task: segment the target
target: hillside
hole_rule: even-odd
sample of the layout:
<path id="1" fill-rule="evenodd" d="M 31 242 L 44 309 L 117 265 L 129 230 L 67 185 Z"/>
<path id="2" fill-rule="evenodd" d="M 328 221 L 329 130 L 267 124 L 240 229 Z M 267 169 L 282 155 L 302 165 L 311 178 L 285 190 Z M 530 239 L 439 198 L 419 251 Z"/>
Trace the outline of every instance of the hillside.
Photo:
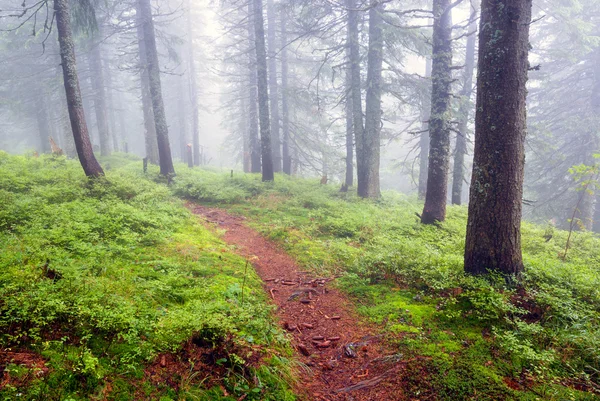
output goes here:
<path id="1" fill-rule="evenodd" d="M 296 381 L 308 367 L 273 314 L 273 308 L 257 274 L 219 236 L 223 232 L 204 225 L 185 208 L 185 200 L 206 204 L 246 218 L 243 222 L 280 246 L 304 269 L 319 277 L 336 277 L 335 286 L 349 297 L 363 324 L 375 328 L 402 363 L 400 384 L 407 399 L 432 400 L 592 400 L 600 388 L 600 309 L 599 240 L 590 233 L 575 233 L 564 261 L 567 232 L 524 223 L 523 242 L 526 270 L 519 285 L 496 278 L 487 280 L 465 276 L 462 271 L 466 208 L 450 207 L 447 221 L 437 226 L 421 226 L 415 213 L 423 209 L 417 200 L 390 191 L 378 202 L 362 200 L 331 185 L 319 185 L 317 181 L 277 176 L 274 183 L 261 183 L 257 176 L 180 167 L 171 187 L 159 182 L 154 167 L 144 176 L 140 161 L 120 155 L 104 161 L 107 179 L 89 183 L 76 163 L 62 158 L 0 155 L 0 396 L 4 399 L 185 399 L 278 400 L 295 399 Z"/>

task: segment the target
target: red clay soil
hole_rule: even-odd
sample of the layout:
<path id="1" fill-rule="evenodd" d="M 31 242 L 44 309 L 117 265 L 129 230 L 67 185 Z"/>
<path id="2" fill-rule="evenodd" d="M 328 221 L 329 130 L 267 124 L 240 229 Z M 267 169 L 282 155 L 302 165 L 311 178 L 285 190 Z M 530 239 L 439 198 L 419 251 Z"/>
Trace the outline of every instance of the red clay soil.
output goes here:
<path id="1" fill-rule="evenodd" d="M 289 332 L 299 361 L 306 365 L 308 369 L 299 369 L 300 381 L 297 392 L 310 400 L 355 400 L 396 400 L 419 399 L 405 393 L 406 385 L 404 381 L 408 362 L 385 345 L 377 329 L 366 324 L 354 313 L 348 299 L 331 285 L 332 277 L 314 277 L 303 271 L 292 258 L 272 242 L 244 224 L 245 218 L 231 215 L 224 210 L 189 204 L 188 206 L 193 212 L 220 229 L 226 230 L 223 236 L 224 241 L 235 246 L 238 254 L 251 260 L 258 274 L 264 282 L 264 288 L 276 306 L 276 316 L 283 328 Z"/>

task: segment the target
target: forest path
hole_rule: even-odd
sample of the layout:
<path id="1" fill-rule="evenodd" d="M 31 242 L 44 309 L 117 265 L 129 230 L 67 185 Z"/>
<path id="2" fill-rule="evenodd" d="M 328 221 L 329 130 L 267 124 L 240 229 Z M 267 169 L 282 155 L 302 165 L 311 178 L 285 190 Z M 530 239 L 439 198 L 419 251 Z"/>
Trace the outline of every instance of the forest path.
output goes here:
<path id="1" fill-rule="evenodd" d="M 349 299 L 329 284 L 334 278 L 326 277 L 314 277 L 302 270 L 287 253 L 246 225 L 244 217 L 232 215 L 224 210 L 190 203 L 188 208 L 218 228 L 226 230 L 222 238 L 228 243 L 236 246 L 235 252 L 250 261 L 263 281 L 263 287 L 277 307 L 275 314 L 280 323 L 292 337 L 292 344 L 297 352 L 297 359 L 309 368 L 299 370 L 299 382 L 297 392 L 310 400 L 328 401 L 404 400 L 411 399 L 410 395 L 404 393 L 402 380 L 405 364 L 383 340 L 377 329 L 368 325 L 355 313 Z"/>

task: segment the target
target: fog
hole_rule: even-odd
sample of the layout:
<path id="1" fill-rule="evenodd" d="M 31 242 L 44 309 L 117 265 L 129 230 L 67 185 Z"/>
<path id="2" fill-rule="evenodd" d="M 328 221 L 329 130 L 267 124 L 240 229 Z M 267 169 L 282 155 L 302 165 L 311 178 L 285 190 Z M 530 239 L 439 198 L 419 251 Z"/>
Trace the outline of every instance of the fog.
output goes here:
<path id="1" fill-rule="evenodd" d="M 274 173 L 317 178 L 343 188 L 356 186 L 357 117 L 367 132 L 376 132 L 377 142 L 369 160 L 376 161 L 381 190 L 397 190 L 413 196 L 424 190 L 428 157 L 428 126 L 432 108 L 432 82 L 427 66 L 432 57 L 433 14 L 428 0 L 388 1 L 381 4 L 380 21 L 381 70 L 371 70 L 371 58 L 377 55 L 377 30 L 371 27 L 369 2 L 358 1 L 246 0 L 151 0 L 151 7 L 170 153 L 176 162 L 186 162 L 189 144 L 194 164 L 215 169 L 265 173 L 264 143 L 258 143 L 268 128 Z M 600 218 L 600 202 L 596 202 L 597 162 L 600 128 L 600 7 L 595 0 L 534 0 L 530 36 L 524 213 L 526 219 L 565 227 L 575 218 L 582 229 L 591 229 Z M 82 105 L 94 153 L 102 160 L 114 152 L 127 152 L 158 164 L 162 127 L 151 118 L 156 112 L 155 93 L 144 76 L 151 69 L 139 45 L 145 41 L 138 8 L 148 0 L 67 1 L 70 11 Z M 42 153 L 62 153 L 71 158 L 77 158 L 63 78 L 54 8 L 59 1 L 0 0 L 0 150 L 33 156 Z M 471 178 L 477 79 L 479 2 L 462 1 L 452 5 L 448 104 L 443 116 L 447 140 L 447 203 L 467 203 Z M 261 68 L 261 45 L 257 35 L 257 3 L 262 7 L 266 69 Z M 356 60 L 352 61 L 351 14 L 356 17 Z M 474 59 L 468 60 L 469 38 L 473 38 Z M 267 85 L 261 86 L 262 72 Z M 353 64 L 358 75 L 352 76 Z"/>

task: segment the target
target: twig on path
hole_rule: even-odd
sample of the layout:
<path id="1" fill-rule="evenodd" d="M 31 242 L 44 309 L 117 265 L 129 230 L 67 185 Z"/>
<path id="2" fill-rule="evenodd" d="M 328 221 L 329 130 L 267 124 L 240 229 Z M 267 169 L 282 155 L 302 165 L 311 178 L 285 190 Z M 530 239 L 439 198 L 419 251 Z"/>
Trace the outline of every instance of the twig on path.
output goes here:
<path id="1" fill-rule="evenodd" d="M 340 389 L 334 391 L 334 393 L 344 393 L 349 392 L 360 389 L 374 386 L 381 382 L 385 377 L 385 374 L 384 374 L 371 379 L 362 381 L 354 385 Z"/>

